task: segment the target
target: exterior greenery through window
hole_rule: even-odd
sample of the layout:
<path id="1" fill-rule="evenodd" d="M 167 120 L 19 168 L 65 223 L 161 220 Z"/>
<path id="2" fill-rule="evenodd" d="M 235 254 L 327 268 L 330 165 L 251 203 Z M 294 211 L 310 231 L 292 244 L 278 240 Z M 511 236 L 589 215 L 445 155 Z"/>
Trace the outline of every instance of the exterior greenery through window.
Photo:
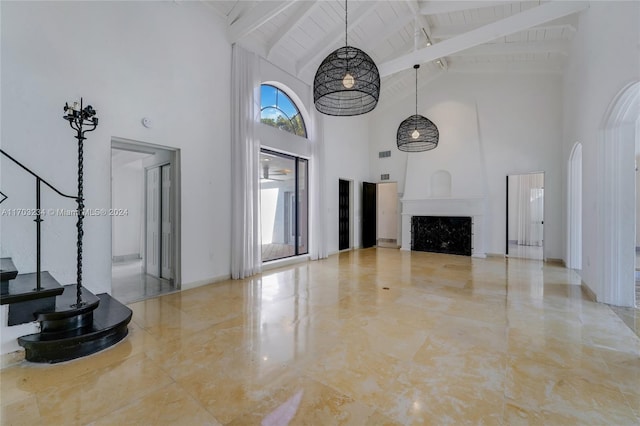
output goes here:
<path id="1" fill-rule="evenodd" d="M 261 87 L 261 122 L 266 124 L 305 138 L 307 137 L 305 124 L 299 110 L 291 99 L 281 90 L 271 85 L 263 84 Z"/>

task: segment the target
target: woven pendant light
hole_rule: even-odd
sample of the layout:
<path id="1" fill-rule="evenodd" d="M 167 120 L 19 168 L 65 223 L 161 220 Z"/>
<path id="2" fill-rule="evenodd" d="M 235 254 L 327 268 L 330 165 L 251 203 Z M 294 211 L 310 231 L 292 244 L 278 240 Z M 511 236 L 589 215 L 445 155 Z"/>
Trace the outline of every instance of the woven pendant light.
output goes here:
<path id="1" fill-rule="evenodd" d="M 403 121 L 400 125 L 397 131 L 397 146 L 399 150 L 407 152 L 419 152 L 431 150 L 437 147 L 439 139 L 439 133 L 436 125 L 424 116 L 418 115 L 417 110 L 417 71 L 420 65 L 415 64 L 414 68 L 416 71 L 416 114 L 411 116 Z"/>
<path id="2" fill-rule="evenodd" d="M 345 46 L 334 51 L 325 58 L 317 70 L 314 80 L 314 102 L 317 110 L 322 113 L 335 116 L 352 116 L 359 115 L 369 112 L 375 108 L 379 99 L 380 87 L 380 77 L 378 69 L 374 62 L 366 53 L 359 49 L 348 45 L 347 40 L 347 4 L 345 0 Z"/>

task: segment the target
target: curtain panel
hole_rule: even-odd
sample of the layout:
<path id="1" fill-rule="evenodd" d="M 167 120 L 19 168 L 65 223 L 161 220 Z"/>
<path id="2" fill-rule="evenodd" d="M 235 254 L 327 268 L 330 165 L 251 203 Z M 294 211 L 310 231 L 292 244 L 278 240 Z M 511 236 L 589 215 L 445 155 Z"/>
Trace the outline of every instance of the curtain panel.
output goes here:
<path id="1" fill-rule="evenodd" d="M 231 93 L 231 173 L 232 205 L 231 242 L 231 275 L 233 279 L 241 279 L 260 272 L 262 263 L 261 254 L 259 191 L 259 166 L 260 144 L 256 130 L 256 124 L 260 119 L 260 88 L 259 61 L 256 55 L 234 44 L 232 48 Z"/>

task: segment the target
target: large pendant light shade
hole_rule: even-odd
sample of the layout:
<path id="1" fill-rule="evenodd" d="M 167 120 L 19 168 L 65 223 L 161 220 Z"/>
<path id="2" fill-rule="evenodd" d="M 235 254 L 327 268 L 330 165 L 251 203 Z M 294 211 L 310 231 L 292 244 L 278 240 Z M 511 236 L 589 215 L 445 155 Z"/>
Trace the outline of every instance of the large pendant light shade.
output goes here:
<path id="1" fill-rule="evenodd" d="M 317 71 L 314 80 L 314 102 L 317 110 L 322 113 L 335 116 L 354 116 L 369 112 L 375 108 L 379 99 L 380 85 L 380 75 L 377 67 L 371 58 L 363 51 L 347 44 L 347 9 L 345 0 L 345 46 L 334 51 L 324 59 Z"/>
<path id="2" fill-rule="evenodd" d="M 399 150 L 407 152 L 419 152 L 431 150 L 437 147 L 439 139 L 439 133 L 435 124 L 425 117 L 417 114 L 417 70 L 420 65 L 413 65 L 416 72 L 416 114 L 409 117 L 401 123 L 397 131 L 397 146 Z"/>

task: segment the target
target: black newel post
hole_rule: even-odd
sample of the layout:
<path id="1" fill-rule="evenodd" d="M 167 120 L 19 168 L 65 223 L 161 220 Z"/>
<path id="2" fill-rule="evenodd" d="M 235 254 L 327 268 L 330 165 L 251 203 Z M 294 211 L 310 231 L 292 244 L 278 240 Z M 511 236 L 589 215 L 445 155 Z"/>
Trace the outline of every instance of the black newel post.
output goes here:
<path id="1" fill-rule="evenodd" d="M 63 118 L 69 121 L 70 125 L 77 133 L 75 137 L 78 141 L 78 194 L 76 199 L 77 204 L 77 297 L 75 307 L 81 307 L 84 303 L 82 300 L 82 255 L 83 233 L 84 206 L 83 187 L 83 142 L 86 138 L 84 133 L 94 131 L 98 124 L 98 118 L 95 116 L 96 112 L 91 105 L 83 107 L 83 101 L 81 97 L 80 103 L 75 102 L 70 107 L 66 102 L 64 107 L 65 115 Z M 88 126 L 84 130 L 83 126 Z"/>

